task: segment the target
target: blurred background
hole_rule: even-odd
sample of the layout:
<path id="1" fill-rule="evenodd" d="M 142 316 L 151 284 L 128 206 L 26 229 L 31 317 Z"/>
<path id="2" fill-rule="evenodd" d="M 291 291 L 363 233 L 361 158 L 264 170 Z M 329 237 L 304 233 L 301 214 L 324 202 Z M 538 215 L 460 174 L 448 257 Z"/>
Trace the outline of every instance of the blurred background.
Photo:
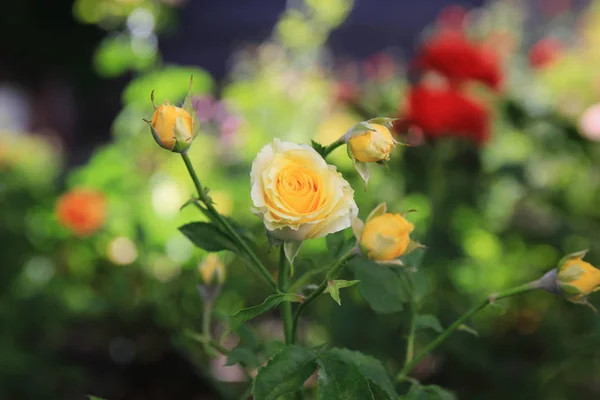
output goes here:
<path id="1" fill-rule="evenodd" d="M 156 101 L 180 102 L 188 91 L 189 75 L 201 130 L 189 155 L 221 212 L 249 226 L 264 250 L 260 256 L 274 269 L 276 255 L 268 252 L 260 221 L 250 213 L 248 170 L 257 151 L 274 137 L 301 142 L 331 143 L 356 122 L 378 116 L 397 117 L 396 138 L 410 145 L 396 149 L 388 169 L 374 168 L 367 193 L 343 149 L 330 157 L 355 188 L 361 217 L 384 199 L 393 210 L 418 209 L 411 217 L 417 238 L 429 247 L 418 264 L 426 285 L 423 309 L 447 326 L 473 303 L 492 292 L 535 279 L 554 267 L 563 254 L 589 248 L 588 261 L 600 264 L 600 39 L 600 3 L 590 0 L 405 1 L 369 0 L 210 1 L 206 0 L 23 0 L 2 4 L 0 27 L 0 399 L 83 399 L 90 394 L 109 399 L 236 399 L 245 389 L 240 366 L 225 366 L 226 359 L 210 357 L 183 332 L 200 330 L 203 300 L 197 289 L 206 255 L 176 230 L 179 225 L 199 218 L 192 208 L 180 209 L 194 190 L 179 158 L 157 147 L 141 118 L 151 118 L 150 92 L 155 89 Z M 542 292 L 501 302 L 505 309 L 483 310 L 470 324 L 479 335 L 459 332 L 416 368 L 415 377 L 425 383 L 445 386 L 460 399 L 597 399 L 600 395 L 600 319 L 590 310 Z M 344 346 L 379 357 L 392 373 L 402 366 L 408 313 L 403 298 L 378 303 L 355 286 L 344 291 L 342 308 L 327 299 L 316 302 L 300 331 L 307 343 Z M 241 306 L 260 303 L 267 289 L 231 256 L 221 255 L 227 275 L 215 310 L 223 319 Z M 231 348 L 240 343 L 268 353 L 282 334 L 276 312 L 255 320 L 247 330 L 226 337 Z M 324 239 L 307 242 L 298 266 L 300 273 L 315 267 L 326 250 Z M 424 332 L 417 342 L 425 345 L 434 333 Z"/>

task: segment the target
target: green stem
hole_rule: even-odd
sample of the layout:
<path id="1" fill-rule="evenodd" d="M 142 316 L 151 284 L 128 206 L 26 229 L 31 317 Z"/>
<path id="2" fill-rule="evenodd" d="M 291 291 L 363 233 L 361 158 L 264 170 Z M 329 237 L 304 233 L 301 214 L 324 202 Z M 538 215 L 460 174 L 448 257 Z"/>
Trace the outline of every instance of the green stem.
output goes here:
<path id="1" fill-rule="evenodd" d="M 290 270 L 285 253 L 283 243 L 280 247 L 279 268 L 279 273 L 278 282 L 280 291 L 285 293 L 289 290 L 290 282 Z M 290 344 L 292 341 L 292 303 L 285 301 L 281 305 L 281 311 L 284 329 L 285 344 Z"/>
<path id="2" fill-rule="evenodd" d="M 194 205 L 197 208 L 208 218 L 211 219 L 211 215 L 207 209 L 203 207 L 199 204 L 195 202 Z"/>
<path id="3" fill-rule="evenodd" d="M 330 268 L 327 264 L 326 266 L 318 268 L 311 269 L 296 279 L 290 287 L 289 290 L 290 293 L 296 293 L 300 291 L 302 287 L 303 287 L 310 282 L 312 278 L 325 272 Z"/>
<path id="4" fill-rule="evenodd" d="M 209 214 L 213 216 L 216 221 L 223 227 L 240 246 L 256 267 L 259 273 L 274 291 L 278 291 L 275 282 L 267 269 L 258 258 L 255 253 L 251 250 L 245 240 L 243 240 L 237 232 L 231 225 L 215 208 L 203 189 L 192 164 L 187 152 L 183 152 L 181 155 L 198 193 L 200 200 L 204 203 Z"/>
<path id="5" fill-rule="evenodd" d="M 324 292 L 328 285 L 328 281 L 337 278 L 337 277 L 347 262 L 357 255 L 354 249 L 352 249 L 338 260 L 332 267 L 327 274 L 325 278 L 315 290 L 309 294 L 296 310 L 293 316 L 293 320 L 291 338 L 292 339 L 291 344 L 294 344 L 296 340 L 297 330 L 300 317 L 306 308 L 320 295 Z"/>
<path id="6" fill-rule="evenodd" d="M 417 309 L 416 304 L 414 297 L 411 300 L 411 319 L 408 338 L 407 339 L 407 348 L 406 353 L 405 366 L 410 364 L 414 357 L 414 347 L 416 332 Z M 414 296 L 411 291 L 411 295 Z"/>
<path id="7" fill-rule="evenodd" d="M 185 329 L 184 334 L 192 339 L 197 341 L 201 343 L 212 347 L 220 353 L 226 356 L 230 353 L 227 349 L 223 347 L 220 343 L 207 337 L 203 334 L 199 334 L 190 330 Z"/>
<path id="8" fill-rule="evenodd" d="M 325 147 L 325 149 L 322 155 L 323 157 L 324 158 L 325 158 L 334 150 L 338 147 L 346 143 L 345 142 L 343 139 L 343 137 L 342 137 L 337 140 L 329 145 Z"/>
<path id="9" fill-rule="evenodd" d="M 212 301 L 207 301 L 205 300 L 203 305 L 202 324 L 202 334 L 210 340 L 212 340 L 211 328 L 212 310 Z"/>
<path id="10" fill-rule="evenodd" d="M 408 363 L 404 367 L 397 376 L 397 380 L 400 381 L 404 380 L 408 374 L 412 371 L 423 358 L 442 343 L 455 331 L 462 325 L 472 316 L 490 304 L 498 300 L 535 290 L 540 288 L 539 283 L 535 281 L 491 295 L 473 307 L 459 318 L 434 340 L 427 345 Z"/>

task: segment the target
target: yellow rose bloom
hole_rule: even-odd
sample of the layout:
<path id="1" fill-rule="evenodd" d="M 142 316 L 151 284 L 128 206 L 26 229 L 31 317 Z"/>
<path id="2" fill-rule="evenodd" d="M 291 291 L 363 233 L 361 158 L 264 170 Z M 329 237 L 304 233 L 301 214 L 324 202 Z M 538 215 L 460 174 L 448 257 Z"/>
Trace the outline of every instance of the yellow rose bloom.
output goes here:
<path id="1" fill-rule="evenodd" d="M 153 130 L 153 134 L 158 144 L 165 149 L 172 151 L 180 152 L 186 149 L 190 146 L 194 136 L 193 123 L 193 119 L 191 114 L 183 108 L 174 106 L 167 103 L 157 107 L 152 117 L 151 126 Z"/>
<path id="2" fill-rule="evenodd" d="M 557 278 L 559 288 L 567 300 L 578 303 L 585 302 L 588 295 L 593 292 L 600 289 L 600 271 L 589 263 L 582 260 L 583 255 L 579 255 L 572 258 L 568 258 L 559 267 Z"/>
<path id="3" fill-rule="evenodd" d="M 375 129 L 358 135 L 351 137 L 348 144 L 355 159 L 362 162 L 375 162 L 389 160 L 391 151 L 395 145 L 395 142 L 388 128 L 382 125 L 376 124 L 371 124 Z"/>
<path id="4" fill-rule="evenodd" d="M 302 241 L 307 239 L 324 237 L 328 234 L 348 228 L 359 211 L 353 197 L 354 191 L 334 166 L 328 165 L 322 157 L 310 146 L 275 139 L 272 143 L 263 147 L 253 162 L 251 172 L 251 196 L 254 207 L 252 212 L 262 218 L 266 228 L 274 238 L 285 241 Z"/>
<path id="5" fill-rule="evenodd" d="M 414 225 L 406 220 L 401 214 L 384 213 L 384 214 L 371 218 L 365 224 L 360 239 L 360 247 L 362 252 L 370 259 L 377 261 L 391 261 L 403 255 L 407 250 L 411 241 L 410 234 L 414 230 Z"/>

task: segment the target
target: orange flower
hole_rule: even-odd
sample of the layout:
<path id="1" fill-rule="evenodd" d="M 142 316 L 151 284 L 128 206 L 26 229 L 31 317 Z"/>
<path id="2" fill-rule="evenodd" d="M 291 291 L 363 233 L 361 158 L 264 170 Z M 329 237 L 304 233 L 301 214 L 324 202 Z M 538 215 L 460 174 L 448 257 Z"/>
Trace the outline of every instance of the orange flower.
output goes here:
<path id="1" fill-rule="evenodd" d="M 56 214 L 59 222 L 79 236 L 86 236 L 91 234 L 100 228 L 104 222 L 106 211 L 106 203 L 103 194 L 98 192 L 82 189 L 75 189 L 61 196 L 56 205 Z"/>

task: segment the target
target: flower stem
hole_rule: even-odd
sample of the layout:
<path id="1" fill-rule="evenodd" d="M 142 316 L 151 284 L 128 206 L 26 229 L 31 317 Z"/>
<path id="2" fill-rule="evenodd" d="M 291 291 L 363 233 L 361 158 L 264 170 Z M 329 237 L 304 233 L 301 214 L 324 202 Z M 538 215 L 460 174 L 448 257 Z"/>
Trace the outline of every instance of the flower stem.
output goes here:
<path id="1" fill-rule="evenodd" d="M 202 324 L 202 334 L 210 340 L 212 340 L 211 328 L 212 316 L 212 312 L 213 306 L 212 301 L 205 300 L 203 305 Z"/>
<path id="2" fill-rule="evenodd" d="M 187 152 L 183 152 L 181 155 L 198 193 L 199 198 L 205 205 L 207 210 L 214 218 L 230 235 L 237 243 L 245 254 L 249 257 L 250 261 L 256 266 L 258 272 L 265 280 L 274 291 L 278 291 L 277 286 L 271 275 L 267 269 L 258 258 L 254 252 L 250 248 L 246 242 L 223 216 L 217 211 L 201 185 Z"/>
<path id="3" fill-rule="evenodd" d="M 289 289 L 289 293 L 296 293 L 300 291 L 302 287 L 304 287 L 312 278 L 325 272 L 330 268 L 327 264 L 326 266 L 312 269 L 306 272 L 295 280 L 291 285 Z"/>
<path id="4" fill-rule="evenodd" d="M 423 358 L 442 343 L 455 331 L 462 325 L 472 316 L 490 304 L 498 300 L 535 290 L 540 288 L 539 283 L 535 281 L 491 295 L 473 307 L 459 318 L 435 339 L 423 348 L 411 361 L 407 363 L 397 376 L 397 381 L 405 380 L 407 376 L 417 365 Z"/>
<path id="5" fill-rule="evenodd" d="M 278 285 L 280 291 L 285 293 L 289 290 L 290 282 L 290 271 L 289 264 L 286 257 L 283 244 L 280 246 L 279 269 Z M 285 342 L 287 344 L 291 344 L 292 340 L 292 303 L 285 301 L 281 305 L 281 313 L 283 322 Z"/>
<path id="6" fill-rule="evenodd" d="M 325 158 L 334 150 L 338 147 L 346 143 L 342 137 L 325 147 L 325 149 L 322 155 L 323 157 L 324 158 Z"/>
<path id="7" fill-rule="evenodd" d="M 337 277 L 347 262 L 357 255 L 354 249 L 352 249 L 338 260 L 329 271 L 324 279 L 314 291 L 310 293 L 302 303 L 297 308 L 293 316 L 293 320 L 291 338 L 291 344 L 294 344 L 296 340 L 297 330 L 300 316 L 308 306 L 311 303 L 320 295 L 324 292 L 328 285 L 328 281 L 337 278 Z"/>
<path id="8" fill-rule="evenodd" d="M 414 348 L 416 332 L 416 322 L 418 314 L 417 305 L 414 293 L 412 281 L 412 277 L 409 277 L 410 280 L 411 278 L 409 292 L 411 295 L 410 306 L 411 318 L 408 337 L 407 340 L 407 346 L 406 353 L 405 366 L 411 363 L 414 357 Z"/>

